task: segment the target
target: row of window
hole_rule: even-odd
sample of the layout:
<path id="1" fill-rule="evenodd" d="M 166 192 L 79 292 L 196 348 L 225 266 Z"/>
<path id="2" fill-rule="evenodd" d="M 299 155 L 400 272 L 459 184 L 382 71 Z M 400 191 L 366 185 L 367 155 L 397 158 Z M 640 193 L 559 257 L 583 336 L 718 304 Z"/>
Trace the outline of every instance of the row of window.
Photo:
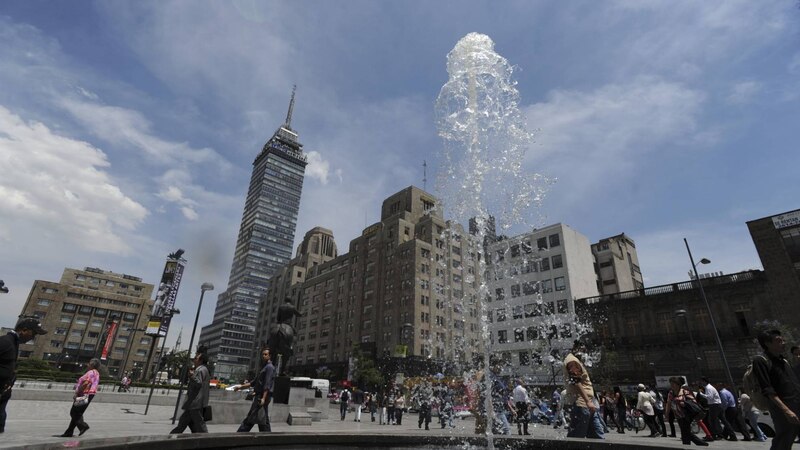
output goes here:
<path id="1" fill-rule="evenodd" d="M 563 325 L 535 326 L 531 326 L 524 328 L 516 328 L 512 330 L 513 336 L 513 342 L 531 342 L 543 339 L 549 340 L 563 338 L 570 338 L 573 336 L 571 324 L 561 324 Z M 502 344 L 509 343 L 509 330 L 497 330 L 497 343 Z"/>
<path id="2" fill-rule="evenodd" d="M 511 308 L 511 315 L 513 320 L 525 318 L 539 317 L 544 315 L 563 314 L 569 313 L 569 301 L 566 299 L 562 299 L 555 302 L 551 301 L 536 303 L 531 303 L 523 305 L 517 305 Z M 488 321 L 493 322 L 494 317 L 498 323 L 507 320 L 507 308 L 503 307 L 490 312 Z"/>
<path id="3" fill-rule="evenodd" d="M 518 297 L 552 292 L 554 287 L 556 291 L 562 291 L 566 290 L 566 281 L 565 277 L 557 277 L 551 280 L 531 281 L 513 285 L 509 289 L 511 298 L 518 298 Z M 506 297 L 506 289 L 501 287 L 495 289 L 494 300 L 504 300 Z"/>

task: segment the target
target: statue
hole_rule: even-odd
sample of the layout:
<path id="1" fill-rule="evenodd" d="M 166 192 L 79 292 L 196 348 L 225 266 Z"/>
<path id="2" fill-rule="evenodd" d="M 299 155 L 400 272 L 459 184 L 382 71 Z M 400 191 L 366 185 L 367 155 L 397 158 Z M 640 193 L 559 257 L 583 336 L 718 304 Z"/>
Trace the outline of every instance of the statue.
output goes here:
<path id="1" fill-rule="evenodd" d="M 276 322 L 271 328 L 268 340 L 268 345 L 273 355 L 277 355 L 276 360 L 276 374 L 280 374 L 283 365 L 293 354 L 292 345 L 294 337 L 294 328 L 292 324 L 294 317 L 303 317 L 304 315 L 292 304 L 291 299 L 287 297 L 284 304 L 278 307 Z"/>

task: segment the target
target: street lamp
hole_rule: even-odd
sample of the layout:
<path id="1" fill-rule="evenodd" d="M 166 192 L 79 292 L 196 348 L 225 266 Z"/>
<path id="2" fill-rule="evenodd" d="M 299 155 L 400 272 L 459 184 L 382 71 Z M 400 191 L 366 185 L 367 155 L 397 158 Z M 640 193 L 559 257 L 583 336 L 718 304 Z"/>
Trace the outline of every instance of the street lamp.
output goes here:
<path id="1" fill-rule="evenodd" d="M 695 277 L 694 277 L 700 290 L 702 298 L 704 302 L 711 322 L 719 352 L 721 356 L 726 374 L 729 384 L 732 388 L 736 385 L 731 374 L 727 359 L 725 354 L 713 314 L 701 281 L 697 271 L 697 264 L 708 264 L 712 261 L 706 258 L 702 258 L 698 263 L 695 263 L 686 238 L 684 238 L 685 245 L 692 265 Z"/>
<path id="2" fill-rule="evenodd" d="M 197 309 L 196 316 L 193 327 L 187 354 L 189 355 L 181 373 L 179 384 L 179 391 L 172 420 L 172 425 L 176 421 L 178 409 L 182 395 L 183 389 L 183 380 L 185 376 L 192 358 L 191 351 L 193 344 L 200 313 L 205 292 L 210 291 L 214 289 L 214 285 L 209 282 L 204 282 L 201 286 L 201 294 Z"/>
<path id="3" fill-rule="evenodd" d="M 157 364 L 153 371 L 153 375 L 149 394 L 144 415 L 147 415 L 149 408 L 159 370 Z M 149 366 L 151 363 L 157 339 L 161 334 L 157 334 L 153 336 L 150 351 L 150 355 L 148 356 L 147 363 Z M 175 314 L 180 314 L 180 310 L 176 308 L 167 310 L 163 313 L 165 318 L 171 319 Z M 168 329 L 162 339 L 162 346 L 159 353 L 159 358 L 163 355 Z M 148 368 L 146 365 L 145 369 L 145 373 L 147 373 Z"/>
<path id="4" fill-rule="evenodd" d="M 696 346 L 691 329 L 690 329 L 688 320 L 687 311 L 683 309 L 675 310 L 675 316 L 683 318 L 684 323 L 689 337 L 694 356 L 694 362 L 692 365 L 692 372 L 695 372 L 691 375 L 697 376 L 697 370 L 700 359 L 698 355 Z"/>

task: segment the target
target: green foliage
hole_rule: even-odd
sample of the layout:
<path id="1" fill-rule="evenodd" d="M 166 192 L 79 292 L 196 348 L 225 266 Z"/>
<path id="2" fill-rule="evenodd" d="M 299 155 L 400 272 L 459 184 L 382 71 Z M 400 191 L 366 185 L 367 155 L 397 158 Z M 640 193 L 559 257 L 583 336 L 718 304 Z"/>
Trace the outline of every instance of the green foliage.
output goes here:
<path id="1" fill-rule="evenodd" d="M 357 346 L 353 348 L 352 357 L 356 360 L 353 372 L 353 380 L 357 386 L 373 391 L 378 389 L 384 385 L 384 378 L 380 371 L 375 365 L 375 361 L 365 353 Z"/>
<path id="2" fill-rule="evenodd" d="M 754 333 L 755 336 L 764 331 L 776 329 L 780 331 L 782 336 L 787 344 L 787 349 L 791 346 L 796 345 L 800 345 L 800 332 L 795 328 L 787 325 L 777 320 L 770 321 L 766 320 L 764 321 L 755 323 L 753 327 Z"/>

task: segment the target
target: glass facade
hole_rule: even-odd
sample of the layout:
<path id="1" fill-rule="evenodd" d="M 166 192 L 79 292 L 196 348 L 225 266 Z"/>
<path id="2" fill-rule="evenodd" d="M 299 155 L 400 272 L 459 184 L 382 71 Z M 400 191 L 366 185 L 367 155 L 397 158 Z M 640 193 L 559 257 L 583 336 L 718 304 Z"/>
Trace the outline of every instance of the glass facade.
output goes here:
<path id="1" fill-rule="evenodd" d="M 247 370 L 253 347 L 256 343 L 255 333 L 259 299 L 267 294 L 270 278 L 291 259 L 305 169 L 307 162 L 296 132 L 289 128 L 290 117 L 286 117 L 288 123 L 278 129 L 255 159 L 227 288 L 218 298 L 213 322 L 202 329 L 201 337 L 199 342 L 209 347 L 209 355 L 215 362 L 215 376 L 228 379 L 237 377 Z"/>

